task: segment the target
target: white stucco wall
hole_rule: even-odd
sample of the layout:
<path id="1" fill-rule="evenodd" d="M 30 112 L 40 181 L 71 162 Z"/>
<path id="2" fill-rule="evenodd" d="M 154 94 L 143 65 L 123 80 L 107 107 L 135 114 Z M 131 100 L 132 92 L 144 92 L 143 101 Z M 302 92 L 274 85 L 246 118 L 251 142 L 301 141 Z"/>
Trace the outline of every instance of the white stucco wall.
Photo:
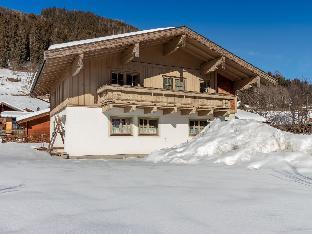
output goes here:
<path id="1" fill-rule="evenodd" d="M 107 112 L 103 113 L 101 108 L 80 107 L 67 107 L 64 113 L 66 113 L 66 123 L 65 152 L 72 156 L 101 155 L 132 154 L 147 154 L 154 150 L 175 145 L 187 141 L 189 139 L 189 119 L 208 119 L 202 117 L 200 118 L 195 115 L 191 116 L 183 116 L 178 113 L 166 115 L 162 115 L 162 111 L 158 111 L 152 114 L 146 115 L 142 109 L 137 109 L 136 111 L 129 113 L 124 113 L 123 109 L 115 108 Z M 133 117 L 133 136 L 110 136 L 110 120 L 111 116 L 126 117 Z M 155 117 L 159 118 L 159 136 L 138 136 L 138 117 Z"/>

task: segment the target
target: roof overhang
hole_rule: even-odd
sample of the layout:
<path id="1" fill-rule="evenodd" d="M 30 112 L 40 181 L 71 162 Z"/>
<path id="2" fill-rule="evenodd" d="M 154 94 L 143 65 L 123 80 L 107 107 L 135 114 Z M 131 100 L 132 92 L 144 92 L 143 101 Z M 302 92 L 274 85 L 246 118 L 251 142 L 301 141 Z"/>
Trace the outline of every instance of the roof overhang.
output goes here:
<path id="1" fill-rule="evenodd" d="M 50 116 L 50 109 L 46 109 L 44 110 L 38 111 L 36 112 L 28 113 L 24 115 L 17 117 L 16 121 L 19 123 L 22 123 L 37 119 L 48 116 Z"/>
<path id="2" fill-rule="evenodd" d="M 0 101 L 0 105 L 4 105 L 16 111 L 24 111 L 24 110 L 10 104 L 6 102 L 2 101 Z"/>
<path id="3" fill-rule="evenodd" d="M 58 78 L 60 73 L 75 61 L 76 58 L 82 54 L 84 59 L 110 53 L 115 53 L 123 51 L 133 45 L 138 44 L 143 47 L 159 43 L 165 43 L 175 38 L 183 36 L 185 45 L 183 49 L 197 55 L 207 61 L 212 61 L 223 57 L 228 68 L 223 73 L 229 72 L 241 78 L 251 79 L 258 76 L 262 82 L 276 84 L 275 79 L 265 72 L 237 56 L 187 27 L 183 26 L 182 27 L 161 29 L 157 30 L 150 30 L 105 37 L 92 40 L 85 40 L 72 43 L 64 43 L 60 45 L 53 46 L 44 53 L 44 61 L 37 72 L 32 84 L 31 93 L 36 96 L 48 93 L 50 88 Z"/>

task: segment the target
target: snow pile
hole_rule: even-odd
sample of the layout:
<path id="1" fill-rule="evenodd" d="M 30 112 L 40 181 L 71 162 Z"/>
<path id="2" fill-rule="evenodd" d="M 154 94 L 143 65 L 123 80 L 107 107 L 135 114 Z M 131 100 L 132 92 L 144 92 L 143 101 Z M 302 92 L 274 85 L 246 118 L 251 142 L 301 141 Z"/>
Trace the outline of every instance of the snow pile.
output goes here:
<path id="1" fill-rule="evenodd" d="M 267 122 L 267 120 L 263 117 L 260 115 L 259 114 L 246 111 L 239 109 L 237 109 L 237 111 L 235 115 L 236 120 L 237 119 L 254 120 L 261 122 Z"/>
<path id="2" fill-rule="evenodd" d="M 28 93 L 29 91 L 29 84 L 32 77 L 32 73 L 28 72 L 23 72 L 15 71 L 8 69 L 0 69 L 0 95 L 24 95 Z"/>
<path id="3" fill-rule="evenodd" d="M 249 163 L 248 168 L 259 168 L 265 165 L 272 165 L 282 161 L 299 168 L 312 166 L 312 136 L 304 135 L 297 135 L 281 131 L 263 123 L 252 120 L 232 120 L 227 122 L 217 119 L 205 128 L 201 134 L 190 141 L 177 146 L 156 151 L 151 154 L 147 157 L 147 161 L 159 162 L 182 163 L 195 163 L 206 160 L 212 160 L 217 163 L 223 163 L 227 165 L 241 164 L 245 162 Z"/>

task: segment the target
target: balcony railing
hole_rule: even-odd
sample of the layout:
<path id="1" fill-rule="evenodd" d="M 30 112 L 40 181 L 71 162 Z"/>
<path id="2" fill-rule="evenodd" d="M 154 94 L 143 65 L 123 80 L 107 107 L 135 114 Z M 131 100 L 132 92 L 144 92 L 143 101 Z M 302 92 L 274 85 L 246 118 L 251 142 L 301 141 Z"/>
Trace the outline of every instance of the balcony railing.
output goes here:
<path id="1" fill-rule="evenodd" d="M 127 107 L 132 106 L 140 108 L 150 108 L 154 107 L 160 109 L 173 108 L 181 110 L 194 109 L 195 111 L 202 110 L 228 111 L 230 113 L 235 112 L 236 102 L 236 97 L 231 95 L 210 94 L 202 93 L 165 90 L 153 88 L 133 87 L 105 85 L 98 89 L 98 102 L 103 106 L 114 106 Z"/>

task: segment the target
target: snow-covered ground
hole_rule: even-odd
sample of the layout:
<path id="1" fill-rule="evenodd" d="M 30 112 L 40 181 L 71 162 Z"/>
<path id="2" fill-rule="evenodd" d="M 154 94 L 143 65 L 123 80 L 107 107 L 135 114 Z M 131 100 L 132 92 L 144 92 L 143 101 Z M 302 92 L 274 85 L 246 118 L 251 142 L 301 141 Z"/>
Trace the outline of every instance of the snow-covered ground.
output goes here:
<path id="1" fill-rule="evenodd" d="M 32 77 L 32 73 L 28 72 L 23 72 L 15 71 L 8 69 L 0 68 L 0 95 L 26 95 L 29 91 L 29 87 L 30 81 Z"/>
<path id="2" fill-rule="evenodd" d="M 64 160 L 48 156 L 46 153 L 35 151 L 27 144 L 6 143 L 0 145 L 0 233 L 312 233 L 312 225 L 310 218 L 312 214 L 312 174 L 307 173 L 303 174 L 291 168 L 263 168 L 259 170 L 250 170 L 237 164 L 230 166 L 203 161 L 196 164 L 152 163 L 142 159 L 116 160 Z"/>

